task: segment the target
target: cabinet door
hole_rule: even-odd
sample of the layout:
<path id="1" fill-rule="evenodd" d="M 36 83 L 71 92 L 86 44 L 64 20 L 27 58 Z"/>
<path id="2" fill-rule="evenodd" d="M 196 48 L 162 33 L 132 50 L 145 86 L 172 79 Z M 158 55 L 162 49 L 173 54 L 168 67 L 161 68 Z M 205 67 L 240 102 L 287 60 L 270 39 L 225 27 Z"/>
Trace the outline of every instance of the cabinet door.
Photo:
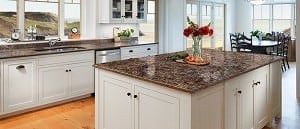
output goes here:
<path id="1" fill-rule="evenodd" d="M 253 78 L 252 74 L 248 73 L 246 74 L 241 76 L 239 83 L 240 88 L 238 91 L 238 106 L 237 110 L 238 116 L 238 129 L 254 129 L 253 114 L 254 114 L 253 109 Z"/>
<path id="2" fill-rule="evenodd" d="M 124 15 L 123 13 L 125 12 L 123 11 L 124 9 L 123 0 L 111 0 L 111 21 L 117 23 L 121 23 Z"/>
<path id="3" fill-rule="evenodd" d="M 3 74 L 4 80 L 4 110 L 5 112 L 18 110 L 19 109 L 24 109 L 28 107 L 31 107 L 37 104 L 37 97 L 36 76 L 36 66 L 35 61 L 34 59 L 30 59 L 28 60 L 24 60 L 12 61 L 4 62 L 4 76 Z"/>
<path id="4" fill-rule="evenodd" d="M 97 92 L 99 96 L 99 104 L 100 106 L 98 110 L 100 110 L 98 116 L 99 114 L 99 129 L 134 129 L 134 112 L 132 87 L 131 84 L 111 78 L 107 77 L 101 76 L 100 81 L 100 88 L 98 92 Z"/>
<path id="5" fill-rule="evenodd" d="M 147 3 L 149 1 L 145 0 L 137 0 L 136 9 L 136 17 L 139 23 L 140 22 L 146 22 L 147 20 L 147 12 L 148 14 L 147 10 L 148 12 L 147 6 L 148 8 Z"/>
<path id="6" fill-rule="evenodd" d="M 65 65 L 57 65 L 59 66 L 43 67 L 39 68 L 39 98 L 41 103 L 47 103 L 52 102 L 63 99 L 68 95 L 67 91 L 68 83 L 68 73 L 67 69 Z"/>
<path id="7" fill-rule="evenodd" d="M 281 113 L 282 93 L 282 76 L 281 65 L 281 61 L 277 61 L 279 62 L 272 63 L 270 66 L 270 85 L 269 84 L 270 90 L 270 95 L 271 109 L 272 117 L 277 116 L 277 117 L 281 117 Z"/>
<path id="8" fill-rule="evenodd" d="M 268 121 L 268 113 L 269 115 L 268 106 L 268 84 L 267 80 L 268 76 L 268 68 L 267 66 L 256 70 L 255 73 L 256 73 L 255 75 L 254 86 L 254 124 L 256 129 L 260 129 L 264 127 Z"/>
<path id="9" fill-rule="evenodd" d="M 165 94 L 155 91 L 137 86 L 135 86 L 135 95 L 137 95 L 137 98 L 135 98 L 135 129 L 179 129 L 180 127 L 179 117 L 180 119 L 179 113 L 180 115 L 179 108 L 179 99 L 166 94 Z"/>
<path id="10" fill-rule="evenodd" d="M 70 87 L 71 95 L 74 96 L 78 96 L 94 92 L 94 75 L 93 62 L 85 62 L 83 63 L 73 64 L 68 66 L 70 73 L 69 71 L 70 77 Z"/>
<path id="11" fill-rule="evenodd" d="M 239 88 L 239 78 L 237 77 L 232 79 L 231 79 L 225 82 L 225 129 L 238 129 L 238 123 L 237 125 L 238 120 L 237 115 L 237 109 L 238 101 L 237 103 L 238 98 L 237 97 L 238 93 L 237 92 Z"/>

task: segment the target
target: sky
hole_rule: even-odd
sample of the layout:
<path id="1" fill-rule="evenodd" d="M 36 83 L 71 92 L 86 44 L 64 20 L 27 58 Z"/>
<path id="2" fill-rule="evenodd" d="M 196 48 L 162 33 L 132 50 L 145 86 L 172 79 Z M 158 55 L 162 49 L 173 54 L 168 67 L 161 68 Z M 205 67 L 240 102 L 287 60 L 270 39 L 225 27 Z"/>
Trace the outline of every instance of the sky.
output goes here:
<path id="1" fill-rule="evenodd" d="M 31 2 L 27 1 L 25 4 L 25 11 L 36 12 L 51 12 L 57 14 L 58 14 L 58 3 L 51 3 L 35 2 Z M 80 5 L 70 4 L 66 4 L 65 9 L 65 17 L 68 19 L 76 19 L 80 17 Z M 0 0 L 0 12 L 15 11 L 16 11 L 16 1 L 6 0 Z"/>

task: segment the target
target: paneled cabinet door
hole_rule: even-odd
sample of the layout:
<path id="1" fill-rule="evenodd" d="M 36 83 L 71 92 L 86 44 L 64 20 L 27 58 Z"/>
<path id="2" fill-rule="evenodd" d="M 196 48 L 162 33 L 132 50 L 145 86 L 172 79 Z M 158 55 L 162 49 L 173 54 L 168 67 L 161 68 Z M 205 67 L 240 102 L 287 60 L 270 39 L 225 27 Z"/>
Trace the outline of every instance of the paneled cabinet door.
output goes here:
<path id="1" fill-rule="evenodd" d="M 137 86 L 135 86 L 135 95 L 137 95 L 135 99 L 135 129 L 180 129 L 179 118 L 180 118 L 179 113 L 180 115 L 179 108 L 179 99 L 176 98 L 169 95 L 165 94 L 155 91 Z"/>
<path id="2" fill-rule="evenodd" d="M 231 79 L 225 82 L 225 129 L 238 129 L 238 125 L 237 124 L 238 120 L 237 114 L 238 116 L 237 107 L 238 101 L 237 94 L 238 96 L 239 82 L 238 77 Z"/>
<path id="3" fill-rule="evenodd" d="M 71 95 L 74 96 L 79 96 L 88 93 L 92 93 L 94 90 L 94 75 L 93 62 L 83 62 L 85 63 L 70 64 L 68 68 L 70 76 L 70 81 Z"/>
<path id="4" fill-rule="evenodd" d="M 254 85 L 254 124 L 256 129 L 260 129 L 263 128 L 268 121 L 268 112 L 269 114 L 268 107 L 268 84 L 267 80 L 268 76 L 268 67 L 264 67 L 254 71 L 256 72 L 253 87 Z"/>
<path id="5" fill-rule="evenodd" d="M 238 114 L 238 129 L 254 129 L 253 114 L 253 75 L 248 73 L 249 74 L 246 74 L 241 77 L 239 82 L 240 88 L 237 93 L 238 93 L 238 106 L 237 110 Z"/>
<path id="6" fill-rule="evenodd" d="M 39 73 L 39 80 L 38 78 L 39 84 L 39 98 L 41 103 L 47 103 L 62 99 L 66 97 L 67 97 L 68 93 L 67 94 L 68 82 L 68 70 L 65 65 L 58 65 L 56 66 L 43 67 L 39 68 L 39 69 L 38 75 Z"/>
<path id="7" fill-rule="evenodd" d="M 102 77 L 104 78 L 100 78 L 100 80 L 102 79 L 98 93 L 99 93 L 100 103 L 99 101 L 100 106 L 99 109 L 100 111 L 98 115 L 99 115 L 99 129 L 134 129 L 134 109 L 133 92 L 131 84 L 115 79 L 110 78 L 106 77 Z"/>
<path id="8" fill-rule="evenodd" d="M 36 65 L 34 60 L 28 59 L 30 60 L 26 60 L 10 61 L 4 62 L 4 76 L 3 74 L 4 80 L 4 110 L 5 112 L 18 110 L 18 109 L 22 109 L 33 106 L 38 103 L 37 102 L 37 90 L 36 92 L 37 86 L 35 81 L 36 75 Z"/>

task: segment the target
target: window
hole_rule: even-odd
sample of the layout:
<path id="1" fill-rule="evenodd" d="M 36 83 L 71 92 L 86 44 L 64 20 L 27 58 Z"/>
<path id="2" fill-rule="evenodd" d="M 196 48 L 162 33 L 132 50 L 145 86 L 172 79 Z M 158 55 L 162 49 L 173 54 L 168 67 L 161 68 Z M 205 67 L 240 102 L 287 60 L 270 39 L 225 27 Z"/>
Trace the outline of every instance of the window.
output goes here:
<path id="1" fill-rule="evenodd" d="M 203 26 L 208 24 L 211 23 L 211 27 L 214 31 L 214 35 L 212 37 L 206 36 L 205 35 L 202 39 L 202 47 L 205 48 L 218 48 L 223 49 L 224 45 L 224 41 L 225 37 L 224 32 L 225 34 L 225 5 L 220 3 L 204 2 L 188 1 L 187 5 L 186 6 L 187 12 L 186 12 L 188 17 L 189 16 L 192 21 Z M 192 46 L 192 42 L 193 42 L 192 38 L 187 38 L 187 43 L 186 47 L 189 48 L 193 47 Z"/>
<path id="2" fill-rule="evenodd" d="M 193 22 L 198 24 L 199 23 L 198 20 L 199 20 L 198 17 L 198 13 L 199 15 L 198 11 L 198 7 L 197 3 L 187 3 L 187 15 Z M 185 47 L 190 48 L 192 47 L 192 45 L 193 41 L 191 37 L 188 37 L 187 40 L 187 46 Z M 187 25 L 189 24 L 187 23 L 186 23 Z"/>
<path id="3" fill-rule="evenodd" d="M 155 20 L 156 15 L 155 8 L 156 8 L 155 5 L 155 1 L 153 0 L 148 0 L 148 8 L 147 19 L 147 23 L 144 23 L 140 24 L 140 27 L 139 40 L 151 42 L 155 41 L 155 23 L 156 25 Z"/>
<path id="4" fill-rule="evenodd" d="M 24 32 L 25 40 L 27 36 L 30 39 L 34 39 L 33 34 L 36 34 L 45 36 L 49 38 L 54 37 L 58 37 L 59 16 L 58 11 L 58 4 L 59 6 L 58 0 L 51 0 L 51 2 L 43 0 L 25 0 L 25 23 Z"/>
<path id="5" fill-rule="evenodd" d="M 256 5 L 258 6 L 254 6 L 254 18 L 253 22 L 254 26 L 253 25 L 253 30 L 260 30 L 266 32 L 270 32 L 270 10 L 271 6 L 269 5 Z"/>
<path id="6" fill-rule="evenodd" d="M 17 4 L 16 6 L 16 1 L 6 0 L 1 0 L 0 9 L 0 38 L 8 38 L 12 37 L 10 36 L 12 31 L 17 28 L 17 17 L 16 10 Z"/>
<path id="7" fill-rule="evenodd" d="M 17 0 L 0 0 L 0 38 L 10 38 L 10 33 L 16 29 L 24 35 L 20 39 L 33 39 L 37 35 L 41 35 L 47 38 L 54 38 L 59 37 L 64 38 L 68 36 L 63 37 L 64 35 L 68 35 L 71 31 L 71 27 L 72 28 L 76 27 L 80 34 L 81 25 L 80 27 L 81 15 L 81 0 L 24 0 L 24 3 Z M 20 12 L 15 12 L 18 10 Z M 19 7 L 19 9 L 16 8 Z"/>
<path id="8" fill-rule="evenodd" d="M 64 21 L 65 19 L 64 26 L 64 33 L 66 37 L 69 33 L 71 33 L 71 29 L 75 27 L 78 29 L 78 33 L 80 33 L 80 24 L 81 14 L 80 10 L 81 10 L 80 4 L 80 0 L 63 0 L 65 1 L 64 6 L 65 6 L 64 10 L 65 8 Z"/>
<path id="9" fill-rule="evenodd" d="M 295 4 L 270 4 L 268 5 L 254 5 L 253 12 L 253 30 L 261 30 L 265 32 L 270 32 L 275 31 L 280 32 L 284 32 L 290 34 L 293 38 L 295 35 L 295 12 Z"/>

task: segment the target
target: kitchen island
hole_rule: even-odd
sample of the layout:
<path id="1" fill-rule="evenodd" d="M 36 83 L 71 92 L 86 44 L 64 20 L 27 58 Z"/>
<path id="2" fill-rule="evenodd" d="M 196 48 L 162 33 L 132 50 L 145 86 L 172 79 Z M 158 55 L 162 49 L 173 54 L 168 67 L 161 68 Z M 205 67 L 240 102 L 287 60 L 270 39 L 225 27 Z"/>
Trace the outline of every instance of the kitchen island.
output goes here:
<path id="1" fill-rule="evenodd" d="M 181 53 L 172 53 L 146 57 L 142 58 L 137 58 L 95 65 L 96 119 L 96 129 L 160 129 L 260 129 L 270 123 L 275 116 L 280 116 L 281 112 L 281 57 L 257 54 L 247 53 L 228 52 L 205 49 L 203 53 L 203 57 L 209 60 L 211 64 L 204 66 L 199 66 L 175 62 L 167 59 L 168 56 Z"/>

